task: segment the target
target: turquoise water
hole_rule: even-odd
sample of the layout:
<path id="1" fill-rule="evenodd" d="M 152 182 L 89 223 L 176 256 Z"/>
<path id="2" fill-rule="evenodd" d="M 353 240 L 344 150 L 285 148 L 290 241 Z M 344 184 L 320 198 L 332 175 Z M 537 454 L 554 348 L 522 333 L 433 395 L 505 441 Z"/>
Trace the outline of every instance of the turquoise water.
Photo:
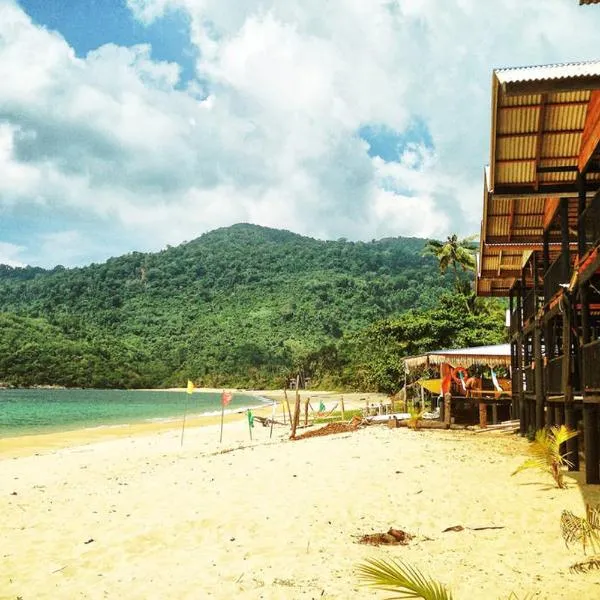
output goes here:
<path id="1" fill-rule="evenodd" d="M 102 426 L 141 422 L 159 419 L 182 418 L 184 413 L 198 415 L 221 414 L 221 393 L 195 392 L 190 395 L 183 392 L 121 390 L 73 390 L 51 389 L 0 389 L 0 438 Z M 250 406 L 261 405 L 264 401 L 259 398 L 244 394 L 234 394 L 232 401 L 227 408 L 227 412 L 238 411 Z"/>

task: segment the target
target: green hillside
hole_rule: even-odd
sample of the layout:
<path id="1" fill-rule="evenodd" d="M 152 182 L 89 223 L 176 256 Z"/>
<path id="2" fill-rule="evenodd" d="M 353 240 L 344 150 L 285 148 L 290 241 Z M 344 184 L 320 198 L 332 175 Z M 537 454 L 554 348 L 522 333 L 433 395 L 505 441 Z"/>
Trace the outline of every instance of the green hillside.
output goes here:
<path id="1" fill-rule="evenodd" d="M 367 330 L 386 319 L 396 318 L 414 307 L 424 311 L 437 307 L 440 297 L 453 286 L 450 277 L 440 277 L 435 259 L 421 256 L 425 240 L 410 238 L 391 238 L 373 242 L 319 241 L 288 232 L 244 224 L 212 231 L 191 242 L 156 253 L 134 253 L 82 268 L 49 270 L 0 266 L 0 305 L 2 333 L 0 337 L 0 381 L 18 385 L 49 384 L 103 387 L 156 387 L 182 384 L 189 377 L 204 385 L 258 387 L 281 385 L 287 376 L 299 368 L 306 368 L 311 376 L 331 384 L 351 386 L 365 383 L 353 375 L 352 367 L 362 353 L 356 345 Z"/>

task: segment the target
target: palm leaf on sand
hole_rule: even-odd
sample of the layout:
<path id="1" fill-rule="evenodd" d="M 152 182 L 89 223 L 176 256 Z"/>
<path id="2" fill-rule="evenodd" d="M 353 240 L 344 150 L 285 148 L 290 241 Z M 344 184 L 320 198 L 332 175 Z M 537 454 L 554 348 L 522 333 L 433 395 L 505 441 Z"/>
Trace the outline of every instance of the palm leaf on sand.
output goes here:
<path id="1" fill-rule="evenodd" d="M 512 474 L 512 476 L 526 469 L 535 468 L 549 473 L 555 480 L 559 488 L 565 488 L 562 469 L 566 466 L 572 466 L 572 464 L 566 457 L 566 453 L 561 455 L 560 450 L 561 445 L 577 435 L 577 431 L 572 431 L 563 425 L 559 427 L 555 426 L 550 428 L 549 430 L 543 429 L 536 432 L 535 441 L 529 446 L 529 452 L 532 456 L 516 469 Z"/>
<path id="2" fill-rule="evenodd" d="M 424 575 L 417 569 L 401 561 L 389 560 L 367 559 L 357 567 L 359 578 L 365 581 L 368 586 L 397 594 L 389 597 L 389 600 L 412 598 L 427 600 L 452 600 L 452 595 L 442 584 Z"/>
<path id="3" fill-rule="evenodd" d="M 564 510 L 561 516 L 561 532 L 567 547 L 571 544 L 578 542 L 582 544 L 584 553 L 589 545 L 595 555 L 600 552 L 600 506 L 593 507 L 586 504 L 586 517 L 579 517 L 570 511 Z"/>

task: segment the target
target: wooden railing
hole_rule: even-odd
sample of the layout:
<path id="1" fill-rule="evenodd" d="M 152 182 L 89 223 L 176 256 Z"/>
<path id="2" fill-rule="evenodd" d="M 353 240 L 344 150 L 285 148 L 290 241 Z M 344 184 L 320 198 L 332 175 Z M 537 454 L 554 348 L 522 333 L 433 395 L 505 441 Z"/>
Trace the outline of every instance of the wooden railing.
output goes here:
<path id="1" fill-rule="evenodd" d="M 537 295 L 533 289 L 528 292 L 524 298 L 523 305 L 523 323 L 525 324 L 536 315 L 538 307 L 538 302 Z"/>
<path id="2" fill-rule="evenodd" d="M 549 360 L 545 368 L 545 379 L 547 392 L 551 394 L 559 394 L 563 393 L 562 378 L 563 357 L 560 356 Z"/>
<path id="3" fill-rule="evenodd" d="M 531 366 L 527 366 L 523 369 L 525 384 L 525 393 L 535 393 L 535 382 L 534 371 Z"/>
<path id="4" fill-rule="evenodd" d="M 585 235 L 586 251 L 596 246 L 600 241 L 600 191 L 594 197 L 590 205 L 582 214 L 579 221 L 583 221 Z"/>
<path id="5" fill-rule="evenodd" d="M 569 283 L 569 273 L 564 260 L 563 256 L 559 256 L 550 266 L 544 276 L 544 298 L 546 303 L 549 302 L 556 292 L 558 292 L 561 288 L 560 284 Z"/>
<path id="6" fill-rule="evenodd" d="M 600 340 L 596 340 L 583 346 L 583 362 L 584 366 L 583 377 L 583 387 L 584 391 L 600 391 Z"/>
<path id="7" fill-rule="evenodd" d="M 510 331 L 511 337 L 519 332 L 521 328 L 520 317 L 519 311 L 515 308 L 510 315 Z"/>

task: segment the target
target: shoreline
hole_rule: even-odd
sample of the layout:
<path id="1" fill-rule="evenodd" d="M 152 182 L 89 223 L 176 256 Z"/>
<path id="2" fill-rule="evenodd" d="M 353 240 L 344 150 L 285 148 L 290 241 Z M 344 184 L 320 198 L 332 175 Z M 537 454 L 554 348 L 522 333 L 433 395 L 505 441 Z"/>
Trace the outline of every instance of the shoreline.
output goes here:
<path id="1" fill-rule="evenodd" d="M 86 445 L 98 442 L 133 437 L 158 435 L 181 429 L 183 424 L 183 416 L 161 417 L 127 423 L 98 425 L 30 434 L 0 437 L 0 459 L 29 456 L 53 451 L 74 446 Z M 246 423 L 245 411 L 250 409 L 258 416 L 271 418 L 273 402 L 276 402 L 275 419 L 282 419 L 282 403 L 285 395 L 283 390 L 231 390 L 234 394 L 245 395 L 261 399 L 264 404 L 226 410 L 224 416 L 224 424 Z M 375 402 L 387 397 L 383 394 L 354 392 L 345 394 L 333 391 L 309 390 L 300 390 L 301 399 L 308 397 L 325 403 L 327 410 L 340 403 L 342 396 L 348 410 L 364 405 L 364 401 Z M 207 427 L 220 424 L 220 411 L 211 411 L 211 414 L 195 413 L 187 414 L 185 420 L 185 430 Z M 195 392 L 221 393 L 222 389 L 210 388 L 195 388 Z M 295 391 L 287 391 L 291 409 L 293 412 Z M 187 388 L 172 388 L 162 391 L 177 392 L 185 392 Z"/>

